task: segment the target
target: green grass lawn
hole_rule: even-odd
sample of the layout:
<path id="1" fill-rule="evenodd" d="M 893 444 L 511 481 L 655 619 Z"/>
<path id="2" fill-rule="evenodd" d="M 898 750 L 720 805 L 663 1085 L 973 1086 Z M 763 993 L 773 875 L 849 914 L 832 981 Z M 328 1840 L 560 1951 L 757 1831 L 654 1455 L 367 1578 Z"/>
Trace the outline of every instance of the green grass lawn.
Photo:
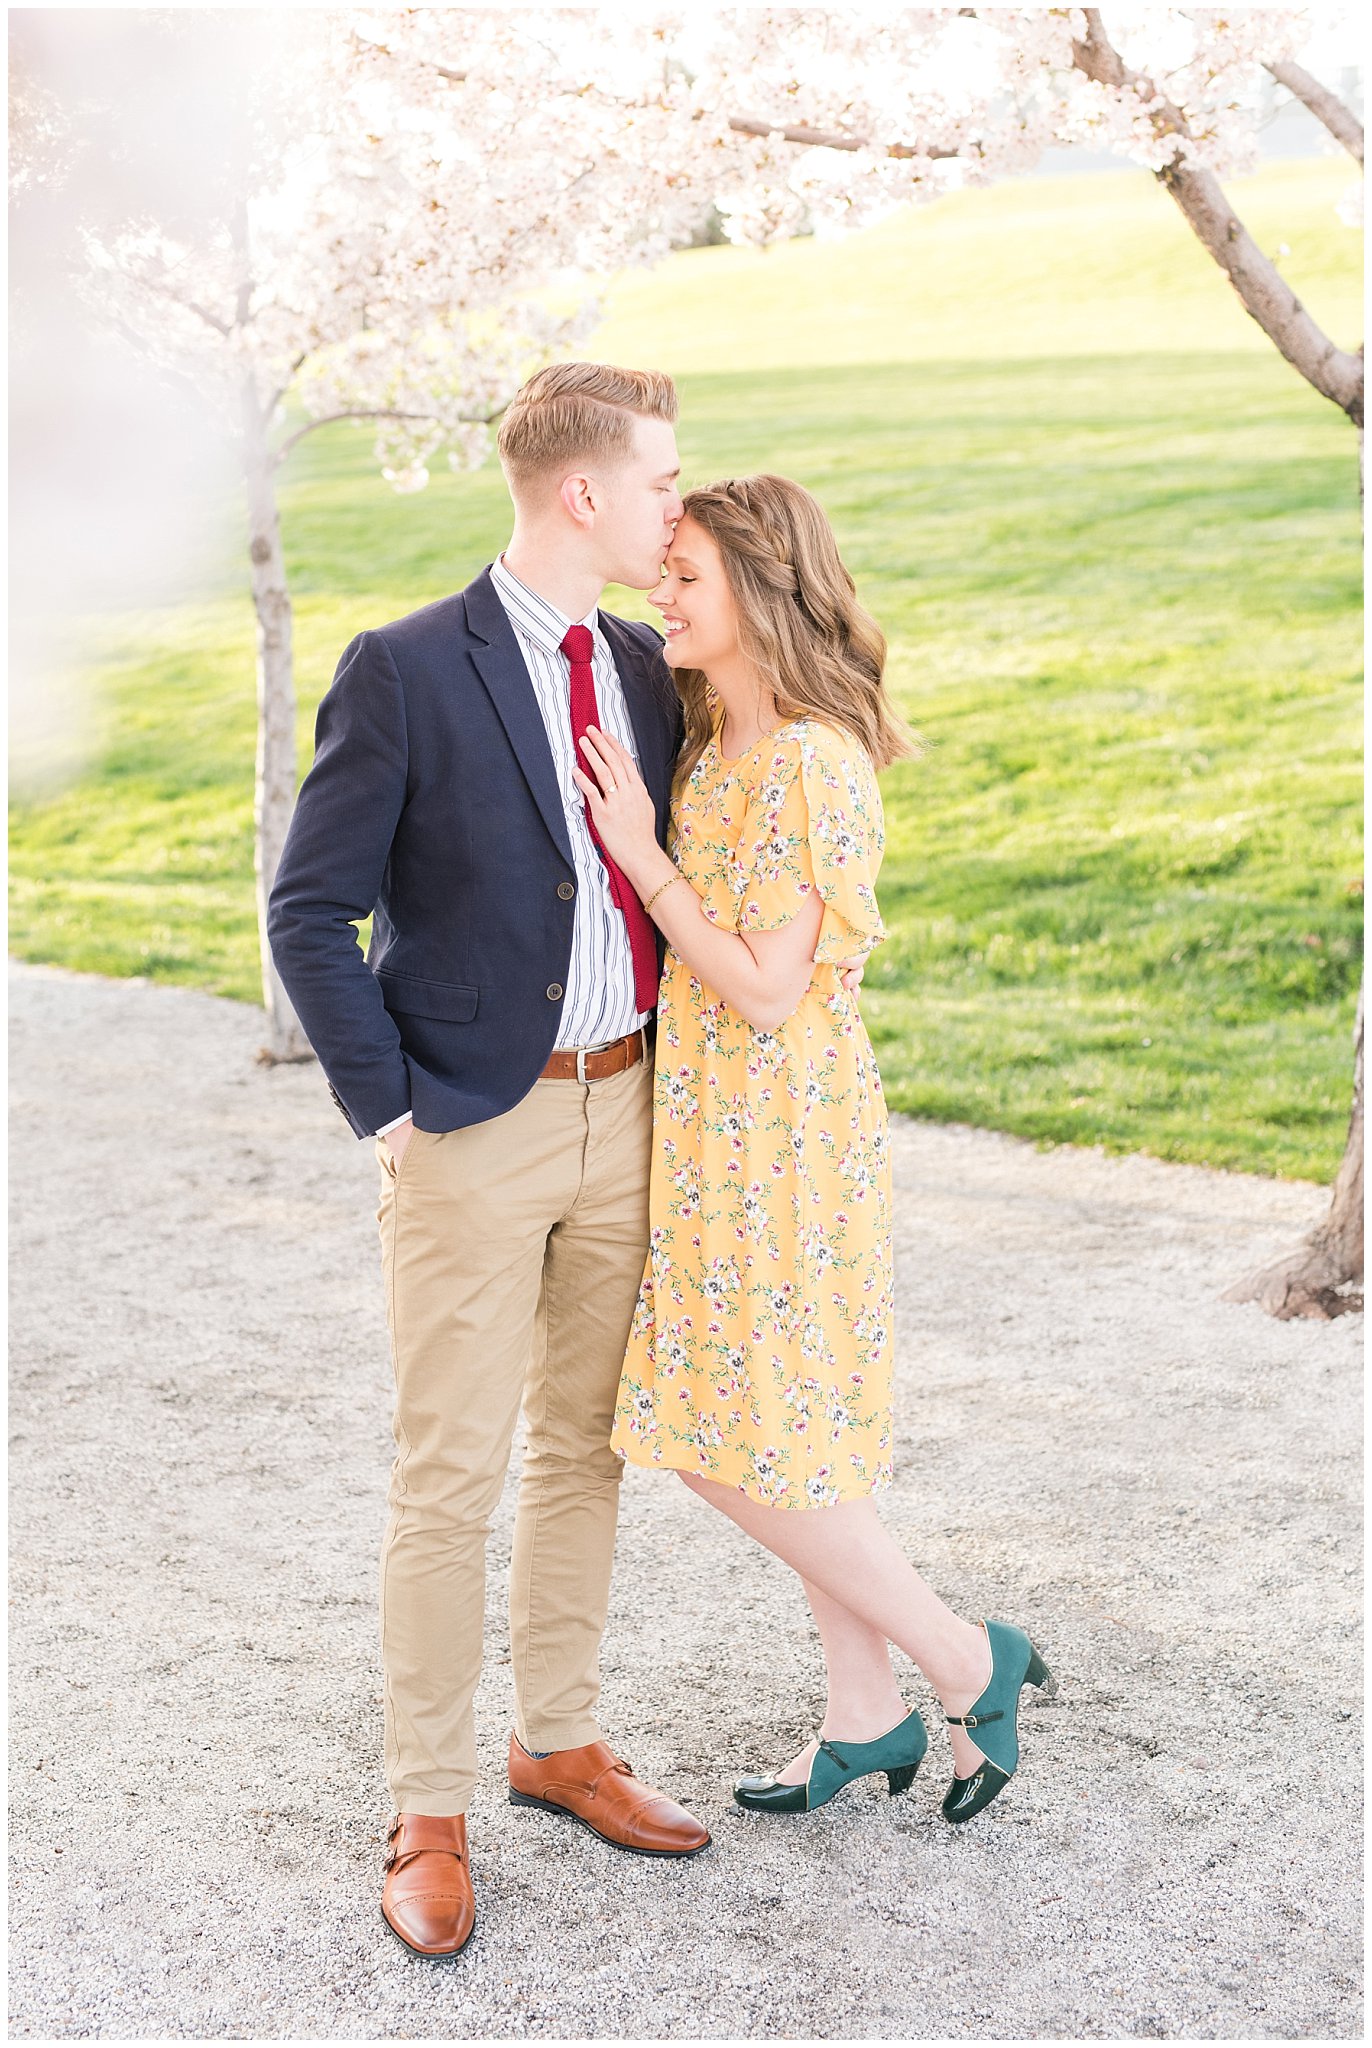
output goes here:
<path id="1" fill-rule="evenodd" d="M 1127 174 L 1001 187 L 899 215 L 846 242 L 684 252 L 655 274 L 621 281 L 596 353 L 660 365 L 679 375 L 687 482 L 769 466 L 801 478 L 824 498 L 863 596 L 889 634 L 893 689 L 925 747 L 885 777 L 889 846 L 881 894 L 891 938 L 870 969 L 864 1001 L 893 1105 L 922 1115 L 1274 1174 L 1329 1178 L 1343 1146 L 1360 945 L 1358 505 L 1353 430 L 1277 359 L 1149 179 Z M 251 866 L 252 619 L 237 561 L 197 603 L 101 621 L 97 749 L 76 786 L 13 810 L 11 948 L 25 958 L 190 984 L 252 1001 L 258 988 Z M 436 477 L 426 494 L 398 500 L 373 473 L 364 434 L 330 428 L 301 444 L 282 496 L 296 616 L 303 767 L 314 706 L 348 637 L 465 582 L 505 538 L 506 502 L 498 472 Z M 1233 189 L 1236 203 L 1340 340 L 1356 340 L 1358 241 L 1331 219 L 1342 168 L 1323 162 L 1273 168 Z M 649 617 L 641 595 L 620 595 L 620 608 Z"/>

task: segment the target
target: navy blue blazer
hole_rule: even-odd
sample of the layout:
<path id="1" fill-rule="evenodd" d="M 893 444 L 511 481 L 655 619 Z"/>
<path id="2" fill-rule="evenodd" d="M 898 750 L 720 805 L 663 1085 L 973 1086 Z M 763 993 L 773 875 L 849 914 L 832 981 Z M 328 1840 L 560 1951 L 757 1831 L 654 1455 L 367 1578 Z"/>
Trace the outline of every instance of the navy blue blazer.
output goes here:
<path id="1" fill-rule="evenodd" d="M 350 642 L 317 715 L 315 761 L 300 791 L 269 903 L 268 934 L 277 969 L 342 1111 L 360 1137 L 411 1111 L 418 1128 L 441 1132 L 491 1118 L 515 1106 L 539 1077 L 558 1036 L 572 943 L 576 881 L 563 803 L 534 689 L 504 608 L 486 570 L 464 590 Z M 654 629 L 600 613 L 600 624 L 615 658 L 646 784 L 656 803 L 659 838 L 665 838 L 672 766 L 681 742 L 681 708 Z M 354 925 L 370 913 L 374 927 L 365 961 Z"/>

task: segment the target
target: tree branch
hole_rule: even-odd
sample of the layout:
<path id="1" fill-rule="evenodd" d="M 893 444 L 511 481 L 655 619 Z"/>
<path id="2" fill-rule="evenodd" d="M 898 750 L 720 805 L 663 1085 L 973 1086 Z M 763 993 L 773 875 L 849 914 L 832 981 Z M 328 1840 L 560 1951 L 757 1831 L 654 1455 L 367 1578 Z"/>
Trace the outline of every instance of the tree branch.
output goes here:
<path id="1" fill-rule="evenodd" d="M 734 133 L 759 137 L 775 136 L 792 144 L 855 152 L 871 149 L 888 158 L 907 159 L 922 156 L 940 160 L 954 158 L 960 153 L 952 148 L 926 151 L 907 144 L 874 145 L 867 138 L 853 137 L 835 132 L 816 130 L 803 125 L 784 125 L 759 117 L 741 116 L 730 119 L 728 125 Z M 452 83 L 468 83 L 469 74 L 433 62 L 428 67 L 437 75 Z M 375 52 L 389 54 L 387 46 L 371 42 L 368 46 Z M 976 10 L 965 8 L 957 10 L 962 15 L 973 15 Z M 585 97 L 585 88 L 573 97 Z"/>
<path id="2" fill-rule="evenodd" d="M 1215 174 L 1191 164 L 1181 146 L 1155 175 L 1174 200 L 1203 246 L 1226 274 L 1245 309 L 1284 356 L 1312 387 L 1341 408 L 1359 427 L 1363 423 L 1363 356 L 1337 347 L 1311 317 L 1269 258 L 1259 249 L 1230 206 Z M 1152 81 L 1128 69 L 1109 40 L 1098 9 L 1085 9 L 1086 36 L 1073 42 L 1074 64 L 1086 77 L 1117 90 L 1133 88 L 1144 105 L 1160 98 Z M 1157 134 L 1191 140 L 1185 114 L 1165 99 L 1149 115 Z"/>
<path id="3" fill-rule="evenodd" d="M 158 376 L 192 398 L 198 408 L 203 408 L 206 396 L 193 377 L 172 364 L 153 358 L 153 366 Z M 122 315 L 114 313 L 106 315 L 112 328 L 125 342 L 139 359 L 145 361 L 149 359 L 147 337 L 130 324 Z"/>
<path id="4" fill-rule="evenodd" d="M 167 293 L 169 297 L 192 312 L 222 336 L 227 337 L 232 331 L 230 326 L 219 319 L 201 304 L 193 300 L 181 299 L 174 293 Z"/>
<path id="5" fill-rule="evenodd" d="M 1360 165 L 1364 162 L 1364 126 L 1339 97 L 1301 66 L 1290 60 L 1281 60 L 1264 66 L 1274 79 L 1305 105 Z"/>
<path id="6" fill-rule="evenodd" d="M 958 149 L 938 148 L 926 150 L 903 143 L 875 144 L 867 137 L 854 137 L 799 125 L 784 125 L 761 118 L 742 116 L 729 119 L 729 128 L 736 133 L 762 137 L 775 137 L 796 145 L 854 152 L 869 150 L 890 159 L 909 159 L 922 156 L 934 160 L 954 159 L 962 153 Z M 975 142 L 972 146 L 979 154 L 982 146 Z"/>
<path id="7" fill-rule="evenodd" d="M 439 416 L 428 412 L 390 408 L 357 408 L 343 410 L 308 421 L 285 440 L 272 456 L 272 468 L 280 466 L 299 442 L 316 429 L 334 423 L 372 419 L 395 419 L 437 422 Z M 460 416 L 460 424 L 492 425 L 501 418 L 506 407 L 502 406 L 488 415 Z"/>
<path id="8" fill-rule="evenodd" d="M 263 424 L 270 422 L 278 407 L 284 400 L 296 375 L 308 359 L 310 351 L 306 350 L 298 354 L 292 362 L 287 380 L 276 389 L 265 402 L 262 411 Z"/>
<path id="9" fill-rule="evenodd" d="M 222 320 L 196 300 L 190 299 L 173 290 L 166 284 L 154 278 L 138 278 L 134 281 L 148 293 L 196 316 L 222 337 L 229 337 L 233 330 L 231 324 Z"/>

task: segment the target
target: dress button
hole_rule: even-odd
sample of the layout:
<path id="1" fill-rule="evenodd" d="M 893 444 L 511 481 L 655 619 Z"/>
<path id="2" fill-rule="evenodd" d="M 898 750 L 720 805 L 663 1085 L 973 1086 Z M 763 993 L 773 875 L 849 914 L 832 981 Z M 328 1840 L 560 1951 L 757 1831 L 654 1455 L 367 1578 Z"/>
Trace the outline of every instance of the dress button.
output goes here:
<path id="1" fill-rule="evenodd" d="M 556 1001 L 562 998 L 564 991 L 562 985 L 554 983 L 547 986 L 546 995 L 550 1001 Z"/>
<path id="2" fill-rule="evenodd" d="M 564 901 L 569 901 L 573 899 L 576 893 L 574 884 L 565 880 L 558 885 L 557 893 L 559 898 Z"/>

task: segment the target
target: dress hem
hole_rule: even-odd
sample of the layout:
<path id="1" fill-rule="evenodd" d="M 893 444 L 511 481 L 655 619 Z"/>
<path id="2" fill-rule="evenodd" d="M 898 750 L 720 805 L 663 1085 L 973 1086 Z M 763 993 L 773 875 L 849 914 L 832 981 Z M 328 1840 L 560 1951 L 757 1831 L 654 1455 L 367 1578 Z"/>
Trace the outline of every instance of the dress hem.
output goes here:
<path id="1" fill-rule="evenodd" d="M 696 1466 L 679 1463 L 673 1460 L 635 1457 L 615 1444 L 610 1447 L 623 1463 L 647 1470 L 676 1471 L 708 1480 L 724 1489 L 740 1492 L 755 1505 L 791 1512 L 814 1511 L 872 1497 L 890 1489 L 893 1482 L 891 1476 L 880 1478 L 859 1490 L 837 1489 L 837 1497 L 819 1502 L 796 1498 L 777 1500 L 765 1499 L 745 1482 L 722 1479 Z"/>

